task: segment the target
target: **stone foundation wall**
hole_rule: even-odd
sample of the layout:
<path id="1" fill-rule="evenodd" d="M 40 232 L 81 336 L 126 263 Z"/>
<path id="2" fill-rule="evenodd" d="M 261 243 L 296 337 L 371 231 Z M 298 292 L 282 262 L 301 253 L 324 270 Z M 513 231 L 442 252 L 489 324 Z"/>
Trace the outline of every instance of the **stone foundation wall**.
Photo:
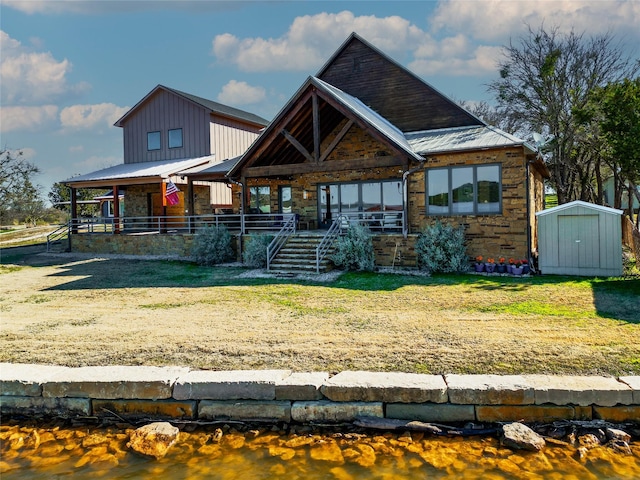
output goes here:
<path id="1" fill-rule="evenodd" d="M 72 417 L 113 415 L 192 419 L 312 423 L 333 423 L 352 422 L 359 416 L 418 420 L 426 422 L 501 422 L 505 421 L 550 422 L 557 420 L 582 420 L 601 419 L 614 422 L 640 422 L 640 377 L 561 377 L 541 375 L 432 375 L 380 372 L 342 372 L 332 377 L 326 372 L 294 373 L 289 370 L 238 371 L 192 371 L 185 367 L 154 367 L 116 366 L 71 368 L 67 367 L 18 364 L 0 364 L 0 410 L 3 415 L 35 415 Z"/>
<path id="2" fill-rule="evenodd" d="M 101 234 L 80 234 L 71 236 L 72 251 L 82 253 L 136 255 L 142 256 L 146 255 L 185 258 L 191 257 L 192 246 L 195 235 L 191 234 L 129 234 L 123 235 Z M 232 236 L 232 248 L 237 251 L 237 236 Z"/>

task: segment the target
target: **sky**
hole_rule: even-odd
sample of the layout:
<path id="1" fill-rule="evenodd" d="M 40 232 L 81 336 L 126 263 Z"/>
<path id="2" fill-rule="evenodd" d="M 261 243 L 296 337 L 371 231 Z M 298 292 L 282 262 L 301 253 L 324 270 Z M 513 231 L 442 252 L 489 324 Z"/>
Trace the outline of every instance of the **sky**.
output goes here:
<path id="1" fill-rule="evenodd" d="M 640 0 L 546 0 L 330 1 L 90 0 L 0 0 L 0 149 L 19 150 L 42 171 L 34 180 L 41 186 L 44 200 L 54 182 L 123 163 L 122 130 L 112 124 L 159 84 L 210 99 L 272 119 L 310 75 L 315 75 L 353 31 L 450 98 L 470 102 L 493 101 L 486 84 L 498 78 L 497 65 L 504 46 L 526 35 L 528 26 L 584 32 L 587 36 L 612 33 L 636 59 L 640 42 Z"/>

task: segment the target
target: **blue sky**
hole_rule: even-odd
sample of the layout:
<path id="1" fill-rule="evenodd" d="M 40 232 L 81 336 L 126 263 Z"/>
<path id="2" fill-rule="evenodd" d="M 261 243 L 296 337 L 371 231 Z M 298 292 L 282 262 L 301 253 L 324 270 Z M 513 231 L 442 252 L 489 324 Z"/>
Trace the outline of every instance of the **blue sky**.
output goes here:
<path id="1" fill-rule="evenodd" d="M 497 77 L 496 66 L 502 46 L 526 33 L 526 24 L 536 27 L 542 24 L 594 35 L 610 31 L 629 48 L 629 54 L 637 58 L 640 41 L 640 2 L 631 0 L 554 1 L 480 0 L 448 1 L 273 1 L 145 0 L 115 1 L 0 0 L 0 146 L 13 150 L 22 149 L 25 156 L 43 171 L 35 180 L 42 186 L 44 198 L 55 181 L 122 163 L 122 131 L 112 124 L 159 83 L 272 119 L 308 76 L 316 73 L 353 30 L 446 95 L 458 100 L 491 101 L 485 85 Z"/>

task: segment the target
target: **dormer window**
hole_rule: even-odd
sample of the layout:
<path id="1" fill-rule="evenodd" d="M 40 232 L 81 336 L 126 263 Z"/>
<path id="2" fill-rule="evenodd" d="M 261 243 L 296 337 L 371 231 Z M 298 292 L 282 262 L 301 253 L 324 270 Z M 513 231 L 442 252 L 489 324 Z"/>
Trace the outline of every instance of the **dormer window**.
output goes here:
<path id="1" fill-rule="evenodd" d="M 183 140 L 182 129 L 180 128 L 178 129 L 172 129 L 168 130 L 168 148 L 179 148 L 183 147 Z"/>
<path id="2" fill-rule="evenodd" d="M 161 131 L 155 131 L 153 132 L 147 132 L 147 151 L 160 150 L 161 148 Z"/>

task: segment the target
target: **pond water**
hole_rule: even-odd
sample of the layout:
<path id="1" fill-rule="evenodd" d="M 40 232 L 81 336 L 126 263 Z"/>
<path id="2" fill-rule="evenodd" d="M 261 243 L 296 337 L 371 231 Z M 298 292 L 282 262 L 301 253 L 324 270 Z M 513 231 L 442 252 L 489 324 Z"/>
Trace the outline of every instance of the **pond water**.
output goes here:
<path id="1" fill-rule="evenodd" d="M 192 480 L 209 479 L 220 480 L 243 479 L 328 479 L 333 480 L 368 479 L 393 480 L 422 478 L 449 479 L 640 479 L 640 443 L 631 443 L 631 454 L 623 454 L 602 446 L 591 448 L 581 457 L 576 447 L 559 441 L 551 443 L 541 452 L 514 451 L 503 447 L 495 437 L 433 437 L 414 432 L 396 433 L 316 433 L 300 429 L 295 433 L 267 429 L 251 430 L 243 433 L 230 428 L 201 427 L 191 432 L 181 431 L 178 441 L 164 458 L 157 460 L 137 455 L 126 446 L 132 429 L 87 427 L 37 426 L 3 425 L 0 429 L 1 448 L 0 475 L 2 480 L 23 479 L 155 479 L 159 478 Z"/>

